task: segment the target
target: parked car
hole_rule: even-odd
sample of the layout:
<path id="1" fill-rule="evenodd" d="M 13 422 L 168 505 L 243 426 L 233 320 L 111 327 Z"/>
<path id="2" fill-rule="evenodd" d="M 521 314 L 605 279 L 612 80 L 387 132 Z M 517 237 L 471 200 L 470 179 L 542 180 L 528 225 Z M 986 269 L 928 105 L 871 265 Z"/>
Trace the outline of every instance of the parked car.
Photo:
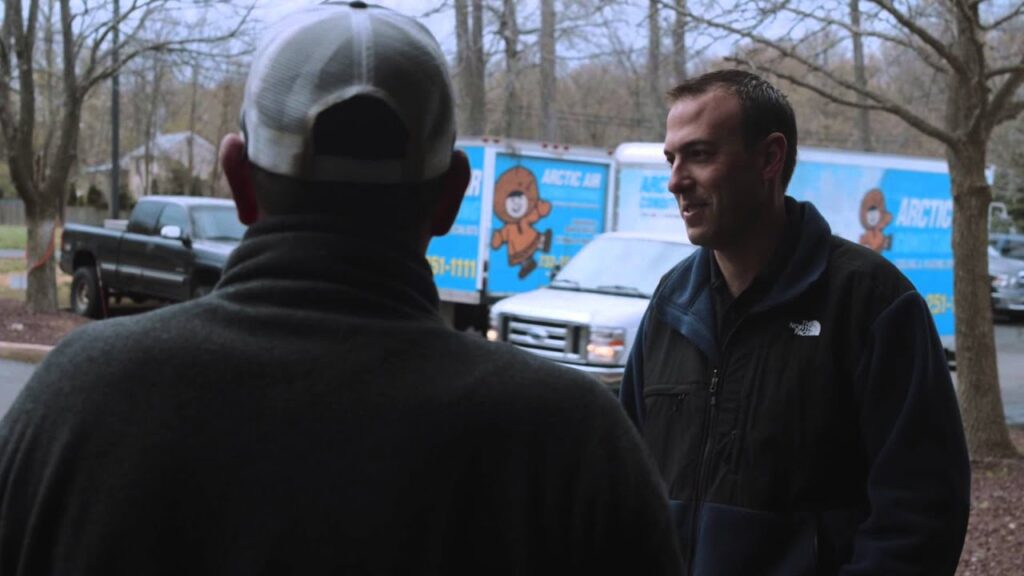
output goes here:
<path id="1" fill-rule="evenodd" d="M 994 247 L 1000 256 L 1020 260 L 1024 260 L 1024 234 L 996 233 L 989 234 L 989 244 Z"/>
<path id="2" fill-rule="evenodd" d="M 241 240 L 246 228 L 238 219 L 236 209 L 231 200 L 177 196 L 152 196 L 141 199 L 133 209 L 128 221 L 110 221 L 103 227 L 69 224 L 65 226 L 61 244 L 60 268 L 73 276 L 71 291 L 71 308 L 75 313 L 94 318 L 104 315 L 107 298 L 125 296 L 137 300 L 153 299 L 173 302 L 198 297 L 210 291 L 219 279 L 229 255 Z"/>
<path id="3" fill-rule="evenodd" d="M 1000 255 L 999 251 L 991 245 L 988 250 L 989 273 L 992 283 L 992 305 L 994 311 L 1016 316 L 1024 313 L 1024 261 Z"/>

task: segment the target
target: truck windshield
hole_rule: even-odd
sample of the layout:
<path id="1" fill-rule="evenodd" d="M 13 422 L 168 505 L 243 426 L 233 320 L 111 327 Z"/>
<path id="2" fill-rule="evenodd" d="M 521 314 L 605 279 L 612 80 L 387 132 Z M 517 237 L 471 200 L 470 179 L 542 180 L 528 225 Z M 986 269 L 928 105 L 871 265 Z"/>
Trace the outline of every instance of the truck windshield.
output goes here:
<path id="1" fill-rule="evenodd" d="M 694 252 L 698 247 L 675 242 L 648 239 L 608 236 L 603 236 L 595 239 L 581 250 L 552 281 L 551 287 L 557 289 L 579 290 L 650 298 L 662 275 L 673 266 Z"/>
<path id="2" fill-rule="evenodd" d="M 246 228 L 238 219 L 236 208 L 228 206 L 204 206 L 193 208 L 191 213 L 194 237 L 198 239 L 221 241 L 240 241 L 245 233 Z"/>

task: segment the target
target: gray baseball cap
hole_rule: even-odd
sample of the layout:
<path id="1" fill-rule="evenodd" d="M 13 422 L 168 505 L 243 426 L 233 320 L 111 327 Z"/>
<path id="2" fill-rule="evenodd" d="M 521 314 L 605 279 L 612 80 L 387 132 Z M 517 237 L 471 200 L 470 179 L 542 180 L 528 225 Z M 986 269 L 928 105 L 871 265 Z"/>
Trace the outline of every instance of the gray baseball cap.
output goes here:
<path id="1" fill-rule="evenodd" d="M 395 184 L 421 182 L 441 175 L 449 166 L 455 135 L 453 91 L 444 55 L 432 34 L 418 21 L 388 9 L 359 2 L 326 2 L 291 13 L 269 28 L 258 48 L 247 79 L 241 114 L 242 129 L 250 161 L 266 171 L 306 181 Z M 317 152 L 313 144 L 313 125 L 318 115 L 332 106 L 358 96 L 376 98 L 388 105 L 402 122 L 409 135 L 403 158 L 370 160 Z"/>

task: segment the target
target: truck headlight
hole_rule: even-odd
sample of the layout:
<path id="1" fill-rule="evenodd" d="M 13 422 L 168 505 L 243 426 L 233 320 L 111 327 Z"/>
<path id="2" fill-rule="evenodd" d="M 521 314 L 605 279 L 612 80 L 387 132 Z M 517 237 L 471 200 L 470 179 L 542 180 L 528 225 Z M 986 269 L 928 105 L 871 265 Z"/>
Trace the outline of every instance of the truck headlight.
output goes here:
<path id="1" fill-rule="evenodd" d="M 590 332 L 587 347 L 587 361 L 596 364 L 620 364 L 625 348 L 625 330 L 620 328 L 592 328 Z"/>
<path id="2" fill-rule="evenodd" d="M 489 319 L 489 327 L 486 333 L 486 337 L 488 341 L 496 341 L 500 340 L 499 318 L 495 316 L 491 316 Z"/>
<path id="3" fill-rule="evenodd" d="M 992 286 L 998 288 L 1005 288 L 1011 285 L 1011 277 L 1006 274 L 996 274 L 992 276 Z"/>

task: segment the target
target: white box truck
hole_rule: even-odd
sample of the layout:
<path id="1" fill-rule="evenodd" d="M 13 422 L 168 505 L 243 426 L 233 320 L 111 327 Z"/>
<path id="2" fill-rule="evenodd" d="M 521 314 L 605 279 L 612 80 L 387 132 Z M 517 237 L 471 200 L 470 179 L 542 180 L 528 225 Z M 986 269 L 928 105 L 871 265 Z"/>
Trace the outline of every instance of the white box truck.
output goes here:
<path id="1" fill-rule="evenodd" d="M 595 375 L 615 388 L 619 382 L 650 294 L 661 275 L 696 249 L 689 245 L 675 199 L 667 190 L 669 171 L 660 143 L 625 143 L 615 150 L 617 180 L 612 197 L 609 229 L 614 232 L 600 236 L 554 277 L 549 286 L 502 300 L 490 308 L 488 338 L 507 341 L 535 353 Z M 801 147 L 797 166 L 787 191 L 794 199 L 812 201 L 838 236 L 869 246 L 896 264 L 916 286 L 927 302 L 947 350 L 953 350 L 953 278 L 951 186 L 946 163 L 941 160 Z"/>
<path id="2" fill-rule="evenodd" d="M 612 156 L 609 150 L 500 139 L 462 139 L 456 145 L 468 155 L 472 172 L 471 182 L 450 234 L 432 240 L 427 253 L 441 300 L 442 315 L 458 330 L 475 329 L 482 333 L 487 328 L 487 306 L 497 299 L 530 291 L 549 283 L 551 271 L 569 261 L 581 248 L 606 229 L 609 218 L 609 196 L 614 172 Z"/>

